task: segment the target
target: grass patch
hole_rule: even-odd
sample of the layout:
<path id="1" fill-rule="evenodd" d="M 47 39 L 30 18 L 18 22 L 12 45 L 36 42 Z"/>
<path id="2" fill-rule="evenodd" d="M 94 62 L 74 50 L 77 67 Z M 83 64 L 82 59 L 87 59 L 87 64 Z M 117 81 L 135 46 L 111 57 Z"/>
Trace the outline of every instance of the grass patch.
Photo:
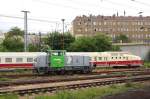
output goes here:
<path id="1" fill-rule="evenodd" d="M 150 61 L 145 61 L 144 64 L 145 69 L 146 68 L 150 68 Z"/>
<path id="2" fill-rule="evenodd" d="M 0 78 L 0 81 L 11 81 L 11 79 L 9 78 Z"/>
<path id="3" fill-rule="evenodd" d="M 97 88 L 79 89 L 81 90 L 68 91 L 64 90 L 65 91 L 59 91 L 55 94 L 50 96 L 46 95 L 48 96 L 38 96 L 34 98 L 37 99 L 99 99 L 104 96 L 109 95 L 115 94 L 117 93 L 124 92 L 130 89 L 139 88 L 140 88 L 142 87 L 138 84 L 127 83 L 127 84 L 116 85 L 104 86 Z"/>
<path id="4" fill-rule="evenodd" d="M 116 94 L 117 93 L 121 93 L 131 89 L 140 88 L 144 87 L 143 86 L 142 84 L 128 83 L 124 84 L 116 85 L 112 85 L 99 87 L 96 88 L 96 87 L 84 89 L 75 90 L 71 91 L 65 90 L 61 91 L 57 91 L 56 94 L 52 95 L 46 95 L 36 96 L 33 98 L 32 99 L 100 99 L 105 96 L 108 95 Z M 18 98 L 20 97 L 15 94 L 8 94 L 6 95 L 0 96 L 0 99 L 20 99 Z M 25 99 L 30 99 L 28 96 L 26 97 L 23 98 Z"/>
<path id="5" fill-rule="evenodd" d="M 7 94 L 6 95 L 2 95 L 1 94 L 0 99 L 19 99 L 17 95 L 15 94 Z"/>
<path id="6" fill-rule="evenodd" d="M 5 71 L 0 71 L 0 75 L 3 75 L 1 76 L 5 75 L 9 75 L 13 74 L 11 75 L 16 74 L 14 75 L 21 74 L 27 74 L 32 73 L 32 70 L 19 69 L 14 70 L 16 69 L 12 70 L 8 71 L 10 70 L 6 71 L 8 70 Z"/>

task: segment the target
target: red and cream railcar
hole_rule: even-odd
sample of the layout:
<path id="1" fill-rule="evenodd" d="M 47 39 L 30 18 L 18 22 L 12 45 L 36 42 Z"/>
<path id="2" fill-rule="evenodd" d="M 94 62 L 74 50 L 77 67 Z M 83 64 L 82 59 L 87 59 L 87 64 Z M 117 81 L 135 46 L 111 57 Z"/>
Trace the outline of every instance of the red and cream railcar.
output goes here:
<path id="1" fill-rule="evenodd" d="M 0 52 L 0 68 L 33 68 L 33 64 L 35 61 L 37 56 L 41 54 L 45 54 L 44 53 L 36 52 Z"/>
<path id="2" fill-rule="evenodd" d="M 98 53 L 98 52 L 96 53 L 91 56 L 92 58 L 92 59 L 91 63 L 95 65 L 96 66 L 108 66 L 112 67 L 123 66 L 142 66 L 143 64 L 143 62 L 139 56 L 133 55 L 129 53 L 125 52 L 100 52 Z"/>

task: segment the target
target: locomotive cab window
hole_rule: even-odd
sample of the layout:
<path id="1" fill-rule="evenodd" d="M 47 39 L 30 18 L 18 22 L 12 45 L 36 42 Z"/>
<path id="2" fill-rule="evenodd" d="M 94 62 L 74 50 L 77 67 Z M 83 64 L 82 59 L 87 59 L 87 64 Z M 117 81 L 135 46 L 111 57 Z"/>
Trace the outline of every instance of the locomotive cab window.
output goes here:
<path id="1" fill-rule="evenodd" d="M 27 58 L 27 62 L 33 62 L 33 58 Z"/>
<path id="2" fill-rule="evenodd" d="M 12 58 L 5 58 L 5 62 L 12 62 Z"/>

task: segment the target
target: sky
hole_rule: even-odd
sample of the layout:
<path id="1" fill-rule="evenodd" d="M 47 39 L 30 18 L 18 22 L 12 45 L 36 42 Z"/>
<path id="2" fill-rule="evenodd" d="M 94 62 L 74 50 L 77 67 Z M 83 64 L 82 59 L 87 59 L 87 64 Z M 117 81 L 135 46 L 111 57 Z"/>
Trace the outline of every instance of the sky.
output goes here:
<path id="1" fill-rule="evenodd" d="M 24 23 L 23 16 L 24 18 L 24 13 L 20 11 L 25 10 L 30 11 L 30 13 L 28 13 L 28 32 L 36 32 L 34 33 L 40 32 L 45 33 L 53 31 L 58 31 L 62 32 L 62 23 L 61 19 L 65 19 L 65 31 L 66 31 L 71 28 L 71 24 L 73 20 L 77 16 L 87 15 L 87 16 L 91 14 L 93 15 L 97 15 L 112 16 L 112 15 L 117 13 L 118 11 L 119 16 L 123 15 L 125 10 L 127 16 L 139 16 L 138 12 L 143 12 L 142 15 L 145 16 L 150 16 L 150 4 L 149 0 L 0 0 L 0 32 L 4 32 L 8 31 L 11 28 L 16 26 L 22 29 L 24 29 Z"/>

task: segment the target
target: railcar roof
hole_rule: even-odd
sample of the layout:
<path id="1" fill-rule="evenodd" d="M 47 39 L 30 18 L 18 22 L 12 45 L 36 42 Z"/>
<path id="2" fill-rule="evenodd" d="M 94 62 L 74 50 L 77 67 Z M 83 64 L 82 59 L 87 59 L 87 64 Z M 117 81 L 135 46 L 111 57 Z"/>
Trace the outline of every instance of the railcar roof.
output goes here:
<path id="1" fill-rule="evenodd" d="M 47 53 L 43 52 L 0 52 L 0 56 L 31 56 L 44 55 Z"/>

